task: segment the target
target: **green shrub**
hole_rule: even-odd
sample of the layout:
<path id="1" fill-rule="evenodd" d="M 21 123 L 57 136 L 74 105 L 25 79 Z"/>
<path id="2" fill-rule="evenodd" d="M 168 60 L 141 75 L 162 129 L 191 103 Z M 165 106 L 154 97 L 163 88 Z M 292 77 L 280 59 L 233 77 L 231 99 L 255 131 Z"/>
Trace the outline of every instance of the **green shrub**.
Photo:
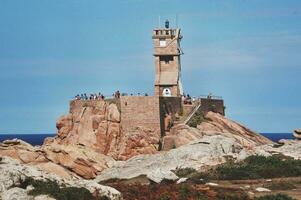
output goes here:
<path id="1" fill-rule="evenodd" d="M 201 111 L 197 111 L 189 121 L 188 124 L 188 126 L 196 128 L 204 119 L 203 113 Z"/>
<path id="2" fill-rule="evenodd" d="M 211 104 L 210 109 L 210 111 L 215 112 L 216 112 L 216 105 L 215 104 Z"/>
<path id="3" fill-rule="evenodd" d="M 281 194 L 277 194 L 275 195 L 267 195 L 256 198 L 256 200 L 294 200 L 294 199 L 288 196 L 289 195 Z"/>
<path id="4" fill-rule="evenodd" d="M 177 169 L 173 172 L 179 177 L 186 177 L 192 174 L 198 172 L 193 168 L 180 168 L 178 169 Z"/>
<path id="5" fill-rule="evenodd" d="M 285 160 L 275 156 L 266 157 L 262 156 L 251 156 L 241 162 L 237 163 L 229 162 L 219 165 L 215 170 L 217 177 L 214 178 L 226 180 L 245 179 L 271 178 L 283 177 L 287 177 L 300 176 L 301 174 L 301 160 L 297 160 L 287 159 Z"/>
<path id="6" fill-rule="evenodd" d="M 21 188 L 25 188 L 29 185 L 31 185 L 35 188 L 29 192 L 29 194 L 35 196 L 43 194 L 48 195 L 58 200 L 75 200 L 73 199 L 82 200 L 91 200 L 96 199 L 90 192 L 90 191 L 85 188 L 81 187 L 82 188 L 72 187 L 60 187 L 58 183 L 56 181 L 48 180 L 35 180 L 32 178 L 28 177 L 23 182 L 22 180 L 20 186 Z M 99 199 L 104 200 L 105 200 L 104 197 L 99 197 Z"/>

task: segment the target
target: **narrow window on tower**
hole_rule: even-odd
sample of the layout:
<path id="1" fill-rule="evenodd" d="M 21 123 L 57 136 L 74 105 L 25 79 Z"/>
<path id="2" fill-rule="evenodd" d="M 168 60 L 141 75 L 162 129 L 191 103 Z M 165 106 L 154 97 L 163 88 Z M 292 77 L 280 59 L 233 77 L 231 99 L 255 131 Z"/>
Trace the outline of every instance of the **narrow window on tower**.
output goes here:
<path id="1" fill-rule="evenodd" d="M 166 64 L 169 64 L 170 61 L 173 61 L 173 56 L 160 56 L 160 61 L 162 61 Z"/>
<path id="2" fill-rule="evenodd" d="M 166 40 L 165 39 L 161 39 L 159 40 L 160 46 L 161 47 L 165 47 L 166 45 Z"/>

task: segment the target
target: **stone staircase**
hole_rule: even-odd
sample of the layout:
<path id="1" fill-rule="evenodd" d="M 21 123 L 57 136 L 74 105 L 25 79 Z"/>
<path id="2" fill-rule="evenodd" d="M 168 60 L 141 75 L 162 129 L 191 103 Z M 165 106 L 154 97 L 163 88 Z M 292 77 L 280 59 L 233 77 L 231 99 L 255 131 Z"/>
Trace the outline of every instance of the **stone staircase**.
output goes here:
<path id="1" fill-rule="evenodd" d="M 201 105 L 199 102 L 198 106 L 197 104 L 193 110 L 186 119 L 185 118 L 184 124 L 187 124 L 194 115 L 199 109 Z"/>
<path id="2" fill-rule="evenodd" d="M 189 104 L 183 105 L 183 115 L 178 117 L 173 123 L 173 126 L 175 126 L 179 124 L 185 124 L 189 122 L 190 120 L 199 109 L 201 105 L 200 102 L 196 102 L 190 105 Z M 161 137 L 161 143 L 162 145 L 160 150 L 163 151 L 169 150 L 174 148 L 175 142 L 175 138 L 170 131 L 165 131 L 165 135 L 162 139 Z"/>
<path id="3" fill-rule="evenodd" d="M 178 116 L 180 117 L 174 121 L 174 125 L 180 124 L 183 123 L 185 124 L 189 122 L 189 121 L 193 116 L 199 109 L 201 105 L 200 102 L 193 102 L 195 103 L 188 105 L 190 104 L 183 105 L 183 114 L 182 116 Z"/>

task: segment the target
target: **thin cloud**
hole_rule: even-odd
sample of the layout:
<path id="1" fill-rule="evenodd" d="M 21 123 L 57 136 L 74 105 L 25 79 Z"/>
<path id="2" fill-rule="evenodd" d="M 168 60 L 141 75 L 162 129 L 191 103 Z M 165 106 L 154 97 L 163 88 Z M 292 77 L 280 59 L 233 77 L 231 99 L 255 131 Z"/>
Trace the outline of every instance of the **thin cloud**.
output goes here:
<path id="1" fill-rule="evenodd" d="M 281 32 L 274 32 L 270 34 L 265 34 L 253 36 L 244 36 L 220 42 L 216 42 L 212 45 L 197 47 L 187 47 L 186 54 L 183 59 L 184 65 L 186 69 L 202 68 L 238 70 L 253 69 L 260 69 L 268 67 L 278 68 L 279 67 L 300 67 L 301 59 L 299 53 L 301 49 L 301 36 L 290 32 L 283 31 Z"/>

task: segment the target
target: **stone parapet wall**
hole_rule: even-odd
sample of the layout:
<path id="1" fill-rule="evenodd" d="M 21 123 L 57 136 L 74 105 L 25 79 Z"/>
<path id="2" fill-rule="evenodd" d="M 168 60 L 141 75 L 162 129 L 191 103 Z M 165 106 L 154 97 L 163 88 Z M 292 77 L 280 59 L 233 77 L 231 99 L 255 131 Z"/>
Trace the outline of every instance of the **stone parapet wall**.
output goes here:
<path id="1" fill-rule="evenodd" d="M 225 115 L 225 111 L 224 102 L 222 99 L 214 99 L 206 98 L 202 98 L 200 99 L 201 103 L 201 107 L 200 108 L 203 113 L 206 113 L 210 111 L 217 113 L 218 113 L 224 116 Z"/>
<path id="2" fill-rule="evenodd" d="M 158 97 L 150 96 L 123 96 L 120 98 L 121 118 L 121 122 L 122 130 L 126 132 L 131 131 L 137 127 L 141 127 L 152 130 L 156 132 L 159 131 L 160 133 L 160 116 L 159 103 L 159 99 Z"/>

